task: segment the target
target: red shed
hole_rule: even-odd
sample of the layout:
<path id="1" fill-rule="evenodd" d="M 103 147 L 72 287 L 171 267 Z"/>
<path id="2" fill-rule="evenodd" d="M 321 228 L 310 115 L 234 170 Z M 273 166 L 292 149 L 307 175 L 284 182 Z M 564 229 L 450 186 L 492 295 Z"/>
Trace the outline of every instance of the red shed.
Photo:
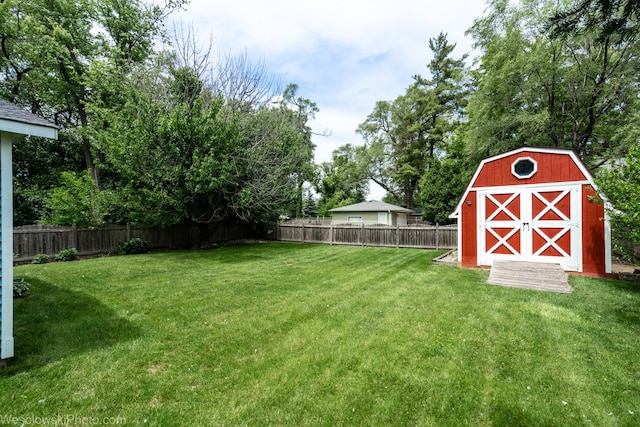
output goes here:
<path id="1" fill-rule="evenodd" d="M 561 149 L 525 147 L 486 159 L 481 162 L 451 217 L 458 219 L 458 261 L 463 267 L 491 266 L 494 260 L 505 260 L 558 263 L 566 270 L 593 275 L 603 275 L 611 272 L 611 236 L 610 227 L 602 202 L 597 201 L 597 192 L 591 174 L 573 151 Z"/>

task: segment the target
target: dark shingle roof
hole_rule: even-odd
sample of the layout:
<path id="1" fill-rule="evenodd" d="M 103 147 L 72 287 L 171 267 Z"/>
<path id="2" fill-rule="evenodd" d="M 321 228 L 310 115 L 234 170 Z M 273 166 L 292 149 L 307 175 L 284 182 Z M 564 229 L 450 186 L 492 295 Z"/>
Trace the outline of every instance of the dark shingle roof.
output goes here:
<path id="1" fill-rule="evenodd" d="M 402 207 L 386 203 L 380 201 L 372 200 L 374 201 L 369 201 L 355 204 L 338 208 L 331 209 L 330 212 L 401 212 L 410 213 L 414 211 Z"/>
<path id="2" fill-rule="evenodd" d="M 38 116 L 27 111 L 16 105 L 4 100 L 0 100 L 0 120 L 9 120 L 23 123 L 33 125 L 49 127 L 58 129 L 58 127 L 52 123 Z"/>

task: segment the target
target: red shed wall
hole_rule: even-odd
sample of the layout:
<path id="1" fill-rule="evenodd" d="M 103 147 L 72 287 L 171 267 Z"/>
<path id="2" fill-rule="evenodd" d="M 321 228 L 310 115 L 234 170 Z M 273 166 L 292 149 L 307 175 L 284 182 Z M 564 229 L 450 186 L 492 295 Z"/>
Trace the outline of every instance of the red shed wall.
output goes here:
<path id="1" fill-rule="evenodd" d="M 484 164 L 472 186 L 473 188 L 482 187 L 505 186 L 513 185 L 555 183 L 560 182 L 583 181 L 587 179 L 569 154 L 530 152 L 525 151 L 487 162 Z M 537 171 L 531 178 L 521 179 L 514 176 L 511 172 L 511 166 L 517 159 L 523 157 L 529 157 L 537 162 Z"/>
<path id="2" fill-rule="evenodd" d="M 470 191 L 461 206 L 461 230 L 462 235 L 461 250 L 461 256 L 460 258 L 462 266 L 471 267 L 477 266 L 477 226 L 476 191 Z M 468 204 L 469 200 L 472 204 Z"/>
<path id="3" fill-rule="evenodd" d="M 582 185 L 582 259 L 583 273 L 589 274 L 602 275 L 606 275 L 605 225 L 604 218 L 605 214 L 604 209 L 604 205 L 599 199 L 593 188 L 589 185 Z"/>

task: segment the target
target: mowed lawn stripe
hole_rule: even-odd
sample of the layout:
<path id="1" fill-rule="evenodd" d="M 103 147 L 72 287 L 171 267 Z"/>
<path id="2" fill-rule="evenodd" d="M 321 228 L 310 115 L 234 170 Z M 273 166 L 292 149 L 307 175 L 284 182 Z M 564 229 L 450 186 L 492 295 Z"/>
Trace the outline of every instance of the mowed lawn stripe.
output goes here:
<path id="1" fill-rule="evenodd" d="M 16 268 L 16 274 L 32 284 L 32 296 L 16 302 L 16 353 L 10 367 L 0 372 L 0 405 L 16 416 L 52 416 L 59 413 L 101 417 L 123 415 L 130 424 L 165 425 L 633 425 L 638 422 L 640 373 L 635 363 L 639 350 L 640 291 L 631 283 L 572 276 L 573 295 L 562 295 L 485 285 L 487 272 L 432 265 L 431 260 L 442 252 L 277 243 L 221 247 L 206 251 L 180 251 Z"/>

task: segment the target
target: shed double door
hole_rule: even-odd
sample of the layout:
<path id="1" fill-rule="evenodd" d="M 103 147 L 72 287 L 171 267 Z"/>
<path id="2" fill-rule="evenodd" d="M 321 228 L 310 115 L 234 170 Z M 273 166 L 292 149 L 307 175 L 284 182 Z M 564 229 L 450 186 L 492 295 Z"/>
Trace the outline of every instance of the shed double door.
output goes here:
<path id="1" fill-rule="evenodd" d="M 478 264 L 483 265 L 492 265 L 493 260 L 506 260 L 559 263 L 566 271 L 581 271 L 581 185 L 554 185 L 511 188 L 507 187 L 481 190 L 477 192 L 478 242 Z"/>

